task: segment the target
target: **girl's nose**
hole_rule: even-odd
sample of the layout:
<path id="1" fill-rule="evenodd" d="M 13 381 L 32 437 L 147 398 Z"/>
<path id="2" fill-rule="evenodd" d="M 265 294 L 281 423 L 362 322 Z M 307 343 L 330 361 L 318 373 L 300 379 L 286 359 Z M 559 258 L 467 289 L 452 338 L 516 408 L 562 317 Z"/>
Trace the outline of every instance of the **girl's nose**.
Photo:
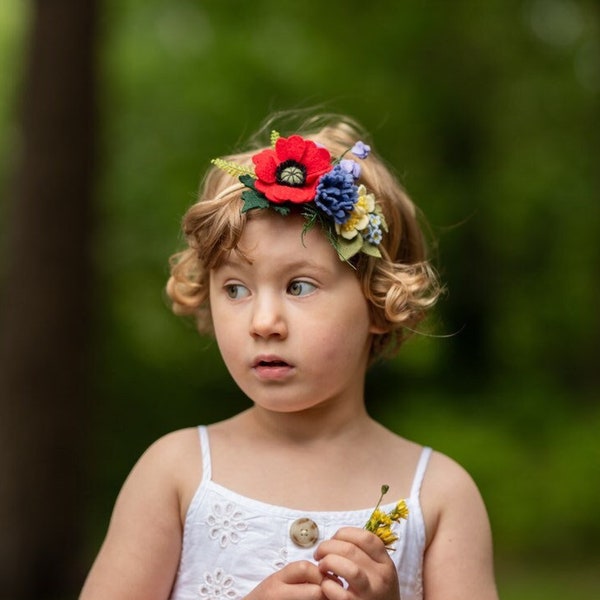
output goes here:
<path id="1" fill-rule="evenodd" d="M 280 302 L 273 298 L 269 297 L 258 297 L 254 303 L 250 327 L 250 333 L 253 337 L 262 338 L 267 338 L 275 336 L 281 338 L 287 337 L 287 325 L 283 309 Z"/>

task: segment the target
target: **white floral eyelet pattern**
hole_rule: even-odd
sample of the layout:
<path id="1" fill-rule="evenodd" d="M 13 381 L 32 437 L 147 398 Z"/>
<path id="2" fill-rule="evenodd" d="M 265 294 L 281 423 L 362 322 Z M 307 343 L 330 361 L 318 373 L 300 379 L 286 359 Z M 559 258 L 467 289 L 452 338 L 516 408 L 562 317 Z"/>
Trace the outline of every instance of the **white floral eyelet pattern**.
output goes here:
<path id="1" fill-rule="evenodd" d="M 280 570 L 284 568 L 289 562 L 288 553 L 287 549 L 285 548 L 281 548 L 278 554 L 278 558 L 274 561 L 273 566 L 276 570 Z"/>
<path id="2" fill-rule="evenodd" d="M 237 544 L 241 538 L 241 533 L 247 530 L 247 525 L 243 520 L 244 516 L 242 512 L 236 508 L 233 504 L 229 503 L 224 505 L 218 504 L 213 505 L 211 514 L 207 517 L 207 522 L 210 527 L 209 533 L 209 537 L 214 540 L 218 539 L 221 547 L 224 548 L 230 543 Z"/>
<path id="3" fill-rule="evenodd" d="M 235 581 L 233 577 L 225 574 L 221 568 L 217 568 L 213 573 L 205 573 L 204 578 L 204 582 L 199 589 L 199 597 L 213 600 L 219 600 L 223 599 L 232 600 L 239 598 L 238 592 L 233 588 Z"/>

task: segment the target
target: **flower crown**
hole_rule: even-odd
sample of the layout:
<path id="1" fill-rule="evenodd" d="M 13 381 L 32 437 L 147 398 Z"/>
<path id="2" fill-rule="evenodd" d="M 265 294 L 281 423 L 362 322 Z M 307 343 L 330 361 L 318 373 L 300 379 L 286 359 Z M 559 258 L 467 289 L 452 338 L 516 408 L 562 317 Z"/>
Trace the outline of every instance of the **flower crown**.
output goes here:
<path id="1" fill-rule="evenodd" d="M 243 205 L 242 213 L 252 209 L 270 208 L 284 215 L 289 214 L 291 205 L 302 205 L 302 213 L 306 221 L 303 234 L 318 221 L 323 227 L 330 241 L 342 260 L 347 261 L 359 252 L 376 257 L 382 257 L 378 247 L 387 228 L 386 222 L 373 194 L 368 192 L 364 185 L 357 184 L 361 171 L 361 166 L 357 161 L 343 158 L 349 152 L 359 159 L 366 159 L 371 147 L 359 141 L 339 158 L 334 159 L 326 148 L 298 135 L 291 135 L 285 139 L 274 130 L 271 134 L 271 147 L 263 150 L 252 156 L 253 168 L 219 158 L 211 160 L 212 164 L 238 179 L 247 188 L 242 194 Z"/>

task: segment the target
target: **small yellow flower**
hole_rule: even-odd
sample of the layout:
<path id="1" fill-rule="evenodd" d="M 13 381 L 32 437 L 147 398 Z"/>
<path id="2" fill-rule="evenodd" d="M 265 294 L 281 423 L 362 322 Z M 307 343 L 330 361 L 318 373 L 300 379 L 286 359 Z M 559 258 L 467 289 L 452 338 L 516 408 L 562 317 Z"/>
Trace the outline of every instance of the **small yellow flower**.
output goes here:
<path id="1" fill-rule="evenodd" d="M 364 528 L 373 533 L 382 540 L 386 548 L 391 551 L 395 549 L 391 545 L 399 538 L 392 530 L 393 524 L 408 517 L 408 508 L 404 499 L 398 501 L 395 507 L 388 513 L 379 508 L 383 497 L 390 488 L 384 484 L 381 488 L 381 494 L 378 502 Z"/>
<path id="2" fill-rule="evenodd" d="M 398 521 L 402 519 L 407 519 L 409 514 L 408 508 L 404 499 L 403 499 L 398 502 L 396 506 L 389 514 L 390 518 L 394 521 Z"/>
<path id="3" fill-rule="evenodd" d="M 398 540 L 398 536 L 393 533 L 390 527 L 386 526 L 382 526 L 377 529 L 374 533 L 381 539 L 386 547 L 387 548 L 396 541 Z"/>
<path id="4" fill-rule="evenodd" d="M 352 212 L 345 223 L 341 224 L 336 223 L 336 232 L 346 239 L 353 239 L 361 231 L 368 227 L 370 221 L 369 216 L 375 209 L 375 195 L 367 193 L 365 186 L 361 184 L 358 188 L 358 199 L 354 205 Z"/>
<path id="5" fill-rule="evenodd" d="M 364 210 L 368 213 L 374 212 L 375 208 L 375 197 L 373 193 L 367 193 L 367 190 L 365 186 L 361 184 L 358 188 L 358 202 Z"/>
<path id="6" fill-rule="evenodd" d="M 382 524 L 387 526 L 391 526 L 392 520 L 385 512 L 377 508 L 373 512 L 369 520 L 365 526 L 366 530 L 375 532 Z"/>

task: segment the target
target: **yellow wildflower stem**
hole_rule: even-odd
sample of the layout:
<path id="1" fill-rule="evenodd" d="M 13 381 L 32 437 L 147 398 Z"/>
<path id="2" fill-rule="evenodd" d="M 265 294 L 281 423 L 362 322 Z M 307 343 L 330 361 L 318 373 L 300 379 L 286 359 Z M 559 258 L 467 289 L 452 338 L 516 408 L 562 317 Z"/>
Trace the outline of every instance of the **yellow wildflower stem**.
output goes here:
<path id="1" fill-rule="evenodd" d="M 379 507 L 383 498 L 388 492 L 390 486 L 385 484 L 381 486 L 381 494 L 369 519 L 365 524 L 365 529 L 374 533 L 376 532 L 379 526 L 381 518 Z"/>
<path id="2" fill-rule="evenodd" d="M 375 523 L 374 519 L 384 496 L 389 490 L 389 485 L 385 484 L 381 486 L 381 493 L 378 501 L 371 515 L 364 528 L 368 531 L 374 532 L 377 527 Z"/>
<path id="3" fill-rule="evenodd" d="M 376 506 L 364 527 L 368 531 L 373 533 L 382 540 L 387 550 L 393 551 L 394 549 L 391 545 L 399 538 L 392 530 L 393 524 L 401 519 L 406 519 L 408 515 L 408 509 L 404 500 L 400 500 L 392 510 L 388 514 L 379 508 L 383 498 L 389 489 L 388 485 L 381 486 L 381 494 Z"/>

